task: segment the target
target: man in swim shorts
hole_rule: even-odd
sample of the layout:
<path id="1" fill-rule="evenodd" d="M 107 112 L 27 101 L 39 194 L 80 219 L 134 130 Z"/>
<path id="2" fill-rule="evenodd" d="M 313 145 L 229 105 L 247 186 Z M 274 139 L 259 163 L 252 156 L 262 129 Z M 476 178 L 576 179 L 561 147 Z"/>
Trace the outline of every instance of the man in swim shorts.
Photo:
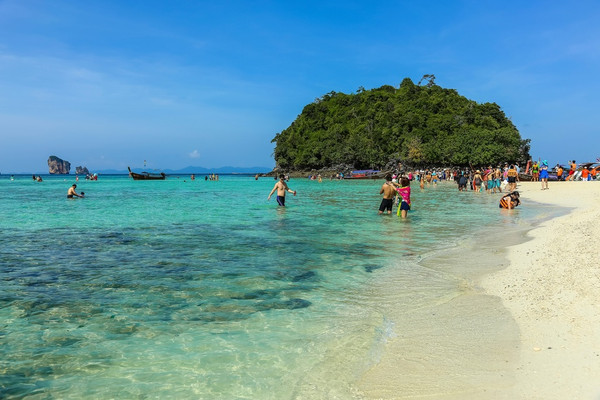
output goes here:
<path id="1" fill-rule="evenodd" d="M 296 191 L 291 190 L 287 185 L 285 181 L 285 175 L 281 174 L 279 181 L 275 185 L 268 196 L 268 201 L 276 190 L 277 192 L 277 202 L 280 207 L 285 207 L 285 198 L 286 192 L 291 192 L 295 197 Z"/>
<path id="2" fill-rule="evenodd" d="M 392 178 L 389 173 L 386 177 L 386 182 L 381 186 L 380 194 L 383 194 L 383 198 L 379 208 L 378 214 L 381 214 L 386 211 L 389 215 L 392 212 L 393 200 L 396 194 L 395 186 L 392 182 Z"/>
<path id="3" fill-rule="evenodd" d="M 567 176 L 566 180 L 569 181 L 573 179 L 573 176 L 577 170 L 577 165 L 575 160 L 574 159 L 571 163 L 570 161 L 570 169 L 568 173 L 568 178 Z"/>
<path id="4" fill-rule="evenodd" d="M 496 189 L 500 192 L 502 192 L 501 184 L 503 172 L 500 166 L 498 166 L 495 171 L 494 174 L 494 193 L 496 193 Z"/>
<path id="5" fill-rule="evenodd" d="M 81 195 L 77 194 L 75 190 L 77 186 L 78 185 L 74 184 L 68 189 L 67 198 L 82 197 Z"/>

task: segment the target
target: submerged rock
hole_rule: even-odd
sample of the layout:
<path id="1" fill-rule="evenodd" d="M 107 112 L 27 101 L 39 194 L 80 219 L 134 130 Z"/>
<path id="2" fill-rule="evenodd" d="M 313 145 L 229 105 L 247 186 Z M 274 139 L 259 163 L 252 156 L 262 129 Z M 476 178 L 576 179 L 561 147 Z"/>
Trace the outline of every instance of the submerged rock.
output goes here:
<path id="1" fill-rule="evenodd" d="M 371 273 L 375 270 L 382 268 L 384 267 L 380 265 L 369 264 L 371 265 L 368 265 L 364 266 L 366 272 Z"/>

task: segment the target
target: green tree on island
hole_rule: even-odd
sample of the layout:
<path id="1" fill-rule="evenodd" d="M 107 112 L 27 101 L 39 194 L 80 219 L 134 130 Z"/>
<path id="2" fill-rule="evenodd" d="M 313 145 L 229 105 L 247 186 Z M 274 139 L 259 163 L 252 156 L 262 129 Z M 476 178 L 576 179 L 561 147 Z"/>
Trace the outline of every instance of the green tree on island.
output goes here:
<path id="1" fill-rule="evenodd" d="M 479 104 L 460 95 L 453 89 L 446 89 L 434 84 L 423 86 L 415 85 L 410 78 L 405 78 L 398 88 L 387 85 L 371 90 L 360 89 L 354 94 L 331 92 L 305 106 L 302 112 L 290 126 L 276 135 L 272 141 L 275 145 L 274 155 L 278 168 L 293 170 L 305 170 L 329 168 L 338 165 L 348 165 L 358 169 L 383 168 L 391 163 L 401 162 L 415 166 L 436 165 L 466 166 L 511 162 L 522 162 L 529 159 L 529 139 L 523 140 L 515 126 L 496 103 Z"/>

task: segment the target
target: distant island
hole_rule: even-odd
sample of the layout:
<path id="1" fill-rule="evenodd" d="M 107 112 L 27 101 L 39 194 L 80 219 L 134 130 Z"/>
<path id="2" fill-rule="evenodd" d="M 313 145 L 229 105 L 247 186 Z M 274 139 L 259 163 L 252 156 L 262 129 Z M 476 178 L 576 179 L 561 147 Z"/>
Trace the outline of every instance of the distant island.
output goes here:
<path id="1" fill-rule="evenodd" d="M 50 155 L 47 162 L 49 170 L 49 174 L 69 174 L 70 172 L 71 164 L 67 161 L 60 158 L 54 155 Z"/>
<path id="2" fill-rule="evenodd" d="M 181 169 L 157 169 L 145 167 L 130 168 L 135 172 L 163 172 L 168 175 L 205 174 L 249 174 L 253 175 L 258 174 L 265 174 L 272 171 L 273 167 L 238 167 L 226 166 L 215 168 L 210 168 L 195 166 L 189 166 Z M 90 170 L 86 167 L 78 166 L 74 174 L 81 175 L 85 175 L 95 173 L 101 175 L 128 175 L 128 169 L 97 169 Z M 70 163 L 52 155 L 57 159 L 51 159 L 52 168 L 49 165 L 49 174 L 53 175 L 58 174 L 70 174 Z M 9 174 L 26 175 L 42 175 L 46 172 L 33 170 L 29 172 L 8 172 Z"/>
<path id="3" fill-rule="evenodd" d="M 254 174 L 258 173 L 260 174 L 268 172 L 272 170 L 272 168 L 266 167 L 236 167 L 226 166 L 215 168 L 208 168 L 196 166 L 189 166 L 184 168 L 173 170 L 175 169 L 156 169 L 144 167 L 131 167 L 131 170 L 138 173 L 143 171 L 152 172 L 163 172 L 168 175 L 187 174 L 208 174 L 212 173 L 219 174 Z M 105 169 L 107 170 L 98 170 L 97 173 L 102 174 L 113 174 L 117 175 L 122 174 L 128 174 L 128 170 Z"/>
<path id="4" fill-rule="evenodd" d="M 441 88 L 430 79 L 427 85 L 415 85 L 411 79 L 405 78 L 398 87 L 386 85 L 370 90 L 360 87 L 357 93 L 349 94 L 330 92 L 305 106 L 302 112 L 290 126 L 279 133 L 271 140 L 275 145 L 274 156 L 276 164 L 275 170 L 300 171 L 331 169 L 394 169 L 398 162 L 415 167 L 442 166 L 496 165 L 507 162 L 526 162 L 529 158 L 530 140 L 521 138 L 519 131 L 496 103 L 478 103 L 458 94 L 457 90 Z"/>

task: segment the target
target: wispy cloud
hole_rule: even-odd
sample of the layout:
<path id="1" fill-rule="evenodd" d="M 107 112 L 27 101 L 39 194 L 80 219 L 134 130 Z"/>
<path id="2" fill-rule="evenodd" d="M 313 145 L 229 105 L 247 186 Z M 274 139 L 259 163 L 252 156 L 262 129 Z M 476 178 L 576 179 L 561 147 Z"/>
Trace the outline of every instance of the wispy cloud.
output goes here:
<path id="1" fill-rule="evenodd" d="M 200 153 L 196 149 L 194 150 L 190 153 L 189 152 L 189 157 L 195 159 L 200 157 Z"/>

